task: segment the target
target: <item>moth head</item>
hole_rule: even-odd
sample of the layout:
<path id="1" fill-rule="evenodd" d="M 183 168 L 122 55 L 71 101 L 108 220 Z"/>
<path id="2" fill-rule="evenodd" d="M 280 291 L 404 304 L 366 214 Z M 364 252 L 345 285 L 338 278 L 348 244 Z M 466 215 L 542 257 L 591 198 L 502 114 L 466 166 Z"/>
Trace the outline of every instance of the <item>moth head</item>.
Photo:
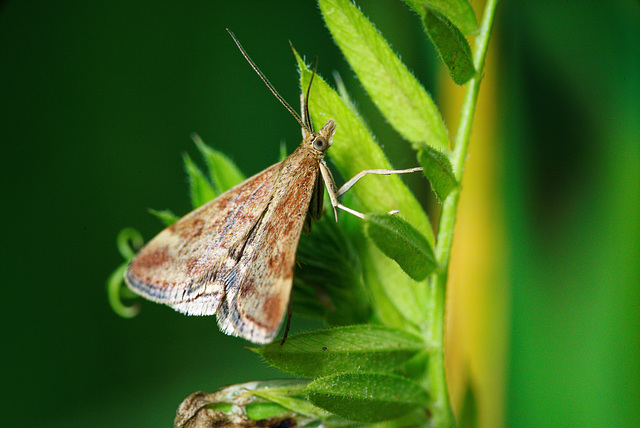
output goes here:
<path id="1" fill-rule="evenodd" d="M 333 119 L 329 119 L 325 125 L 317 132 L 312 134 L 311 142 L 311 146 L 316 150 L 323 153 L 332 145 L 332 140 L 335 130 L 336 125 Z"/>

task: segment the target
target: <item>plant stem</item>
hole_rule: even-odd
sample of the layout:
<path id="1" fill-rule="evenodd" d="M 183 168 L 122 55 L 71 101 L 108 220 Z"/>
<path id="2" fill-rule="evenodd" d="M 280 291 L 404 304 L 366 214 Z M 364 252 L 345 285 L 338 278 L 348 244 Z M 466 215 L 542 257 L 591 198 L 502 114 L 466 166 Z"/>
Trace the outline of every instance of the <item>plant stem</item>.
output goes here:
<path id="1" fill-rule="evenodd" d="M 429 365 L 425 376 L 433 398 L 431 426 L 438 427 L 450 427 L 455 425 L 448 394 L 444 360 L 444 336 L 446 289 L 455 222 L 460 193 L 459 188 L 450 193 L 443 203 L 438 230 L 435 252 L 436 258 L 443 269 L 431 278 L 429 314 L 425 334 L 430 353 Z M 497 0 L 487 0 L 481 26 L 475 41 L 474 64 L 477 75 L 468 82 L 461 112 L 461 118 L 456 136 L 451 160 L 456 179 L 461 182 L 471 131 L 484 64 L 497 4 Z"/>

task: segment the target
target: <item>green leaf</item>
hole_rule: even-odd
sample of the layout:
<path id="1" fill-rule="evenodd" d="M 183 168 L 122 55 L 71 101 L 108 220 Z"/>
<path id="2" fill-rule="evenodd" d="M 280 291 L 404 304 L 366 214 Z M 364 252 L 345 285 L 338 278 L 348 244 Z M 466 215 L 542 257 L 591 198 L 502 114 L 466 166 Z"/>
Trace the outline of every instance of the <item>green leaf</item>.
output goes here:
<path id="1" fill-rule="evenodd" d="M 231 159 L 222 153 L 206 145 L 203 141 L 197 134 L 193 134 L 192 138 L 203 157 L 207 166 L 214 192 L 216 196 L 238 184 L 244 180 L 245 176 Z"/>
<path id="2" fill-rule="evenodd" d="M 273 389 L 261 389 L 252 391 L 252 395 L 265 399 L 272 403 L 276 403 L 283 408 L 296 413 L 307 416 L 328 416 L 325 411 L 315 406 L 304 399 L 292 397 L 287 389 L 281 389 L 275 388 Z"/>
<path id="3" fill-rule="evenodd" d="M 423 168 L 424 173 L 428 179 L 435 194 L 438 200 L 442 203 L 452 190 L 459 186 L 452 169 L 451 162 L 446 154 L 429 147 L 425 147 L 419 152 L 418 159 L 420 164 Z"/>
<path id="4" fill-rule="evenodd" d="M 176 215 L 171 211 L 167 209 L 168 210 L 162 210 L 148 209 L 149 212 L 157 218 L 163 223 L 166 228 L 171 225 L 181 218 Z"/>
<path id="5" fill-rule="evenodd" d="M 365 230 L 367 234 L 386 256 L 396 261 L 401 268 L 412 278 L 417 281 L 422 281 L 438 267 L 437 263 L 431 246 L 425 237 L 409 223 L 398 215 L 380 214 L 368 214 L 365 218 Z"/>
<path id="6" fill-rule="evenodd" d="M 424 349 L 424 343 L 421 338 L 397 329 L 377 325 L 363 324 L 316 331 L 289 336 L 283 346 L 278 341 L 254 350 L 270 364 L 286 372 L 302 377 L 319 377 L 338 373 L 363 371 L 374 372 L 390 372 L 397 369 Z"/>
<path id="7" fill-rule="evenodd" d="M 473 9 L 467 0 L 404 0 L 420 17 L 424 19 L 427 9 L 431 8 L 436 10 L 446 17 L 465 34 L 469 34 L 477 30 L 477 21 Z"/>
<path id="8" fill-rule="evenodd" d="M 341 228 L 349 228 L 350 236 L 357 248 L 361 263 L 365 282 L 371 294 L 376 315 L 380 321 L 388 325 L 404 329 L 415 329 L 424 319 L 424 309 L 427 304 L 427 287 L 410 279 L 392 260 L 385 257 L 363 234 L 361 220 L 349 215 L 340 215 Z M 315 75 L 309 101 L 310 113 L 314 123 L 324 123 L 331 118 L 335 119 L 337 127 L 329 153 L 332 161 L 344 177 L 351 177 L 365 169 L 380 168 L 392 169 L 391 165 L 365 126 L 337 94 L 320 76 Z M 368 175 L 351 189 L 343 198 L 344 204 L 364 212 L 386 212 L 397 209 L 431 242 L 435 241 L 430 222 L 418 202 L 397 175 L 388 176 Z M 312 72 L 295 52 L 301 74 L 301 87 L 306 91 Z"/>
<path id="9" fill-rule="evenodd" d="M 289 410 L 284 407 L 276 403 L 264 402 L 266 403 L 252 403 L 247 405 L 245 409 L 246 416 L 251 420 L 262 420 L 281 416 L 282 414 L 287 412 Z"/>
<path id="10" fill-rule="evenodd" d="M 388 44 L 376 29 L 350 0 L 318 0 L 326 23 L 334 39 L 376 105 L 392 126 L 416 148 L 426 144 L 442 149 L 450 147 L 447 132 L 440 113 L 429 95 L 392 50 Z"/>
<path id="11" fill-rule="evenodd" d="M 433 9 L 427 8 L 426 12 L 423 18 L 423 22 L 426 31 L 437 50 L 441 58 L 448 69 L 450 75 L 456 84 L 461 85 L 465 83 L 475 75 L 476 71 L 473 64 L 473 60 L 471 50 L 467 41 L 464 36 L 457 27 L 450 22 L 444 15 Z"/>
<path id="12" fill-rule="evenodd" d="M 190 193 L 193 209 L 197 208 L 216 197 L 216 193 L 211 184 L 203 173 L 191 159 L 188 154 L 184 154 L 183 159 L 185 164 L 185 168 L 189 178 L 190 184 Z"/>
<path id="13" fill-rule="evenodd" d="M 306 391 L 312 403 L 348 420 L 364 422 L 378 422 L 398 418 L 418 408 L 428 406 L 429 394 L 415 382 L 396 375 L 372 373 L 344 373 L 316 379 L 307 386 Z"/>
<path id="14" fill-rule="evenodd" d="M 336 88 L 339 95 L 344 104 L 350 109 L 353 114 L 369 134 L 372 135 L 372 132 L 369 127 L 365 120 L 362 116 L 358 110 L 351 97 L 340 75 L 337 71 L 333 71 L 333 76 L 336 83 Z"/>

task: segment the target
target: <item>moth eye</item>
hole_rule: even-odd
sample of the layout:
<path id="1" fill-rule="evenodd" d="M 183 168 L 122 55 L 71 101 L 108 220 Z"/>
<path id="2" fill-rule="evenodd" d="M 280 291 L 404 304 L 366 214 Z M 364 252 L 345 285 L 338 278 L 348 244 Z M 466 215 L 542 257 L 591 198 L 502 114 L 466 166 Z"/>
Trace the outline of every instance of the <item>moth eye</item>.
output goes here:
<path id="1" fill-rule="evenodd" d="M 313 142 L 313 147 L 317 150 L 321 151 L 325 151 L 327 147 L 327 143 L 326 140 L 320 137 L 316 137 Z"/>

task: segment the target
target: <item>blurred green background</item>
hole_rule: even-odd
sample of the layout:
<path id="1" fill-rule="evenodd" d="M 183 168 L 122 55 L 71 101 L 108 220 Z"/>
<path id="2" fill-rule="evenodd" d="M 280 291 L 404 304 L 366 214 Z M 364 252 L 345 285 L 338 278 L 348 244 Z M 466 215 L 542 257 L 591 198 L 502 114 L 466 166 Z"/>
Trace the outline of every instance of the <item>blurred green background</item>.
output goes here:
<path id="1" fill-rule="evenodd" d="M 162 228 L 145 210 L 149 207 L 187 213 L 189 202 L 181 152 L 198 158 L 189 134 L 196 131 L 208 143 L 231 156 L 246 174 L 254 174 L 277 160 L 281 140 L 293 149 L 301 137 L 296 123 L 274 99 L 241 56 L 224 28 L 232 29 L 264 73 L 292 105 L 298 106 L 298 77 L 288 40 L 308 59 L 319 56 L 318 72 L 327 77 L 338 69 L 396 167 L 414 165 L 406 145 L 389 129 L 366 98 L 326 31 L 315 2 L 41 1 L 4 1 L 0 7 L 0 131 L 3 177 L 3 267 L 7 296 L 2 312 L 2 426 L 170 426 L 178 403 L 191 392 L 249 380 L 283 377 L 243 348 L 249 343 L 220 334 L 213 318 L 188 318 L 160 305 L 145 302 L 142 313 L 132 321 L 119 318 L 107 306 L 105 279 L 121 262 L 114 239 L 123 226 L 136 226 L 147 240 Z M 501 284 L 471 283 L 486 296 L 480 319 L 469 323 L 491 322 L 491 313 L 507 314 L 487 337 L 476 337 L 481 355 L 463 357 L 500 361 L 496 372 L 473 373 L 472 383 L 482 385 L 482 377 L 501 380 L 493 391 L 478 387 L 480 419 L 485 426 L 640 426 L 640 6 L 634 1 L 505 2 L 501 2 L 491 50 L 496 57 L 480 95 L 492 107 L 486 123 L 475 123 L 475 132 L 491 134 L 486 147 L 472 143 L 470 165 L 478 153 L 496 153 L 487 166 L 493 171 L 491 212 L 500 213 L 500 227 L 489 232 L 487 258 L 499 259 Z M 357 2 L 440 103 L 447 92 L 444 75 L 416 17 L 398 0 Z M 462 247 L 466 237 L 460 233 L 455 242 Z M 501 246 L 491 253 L 493 239 Z"/>

